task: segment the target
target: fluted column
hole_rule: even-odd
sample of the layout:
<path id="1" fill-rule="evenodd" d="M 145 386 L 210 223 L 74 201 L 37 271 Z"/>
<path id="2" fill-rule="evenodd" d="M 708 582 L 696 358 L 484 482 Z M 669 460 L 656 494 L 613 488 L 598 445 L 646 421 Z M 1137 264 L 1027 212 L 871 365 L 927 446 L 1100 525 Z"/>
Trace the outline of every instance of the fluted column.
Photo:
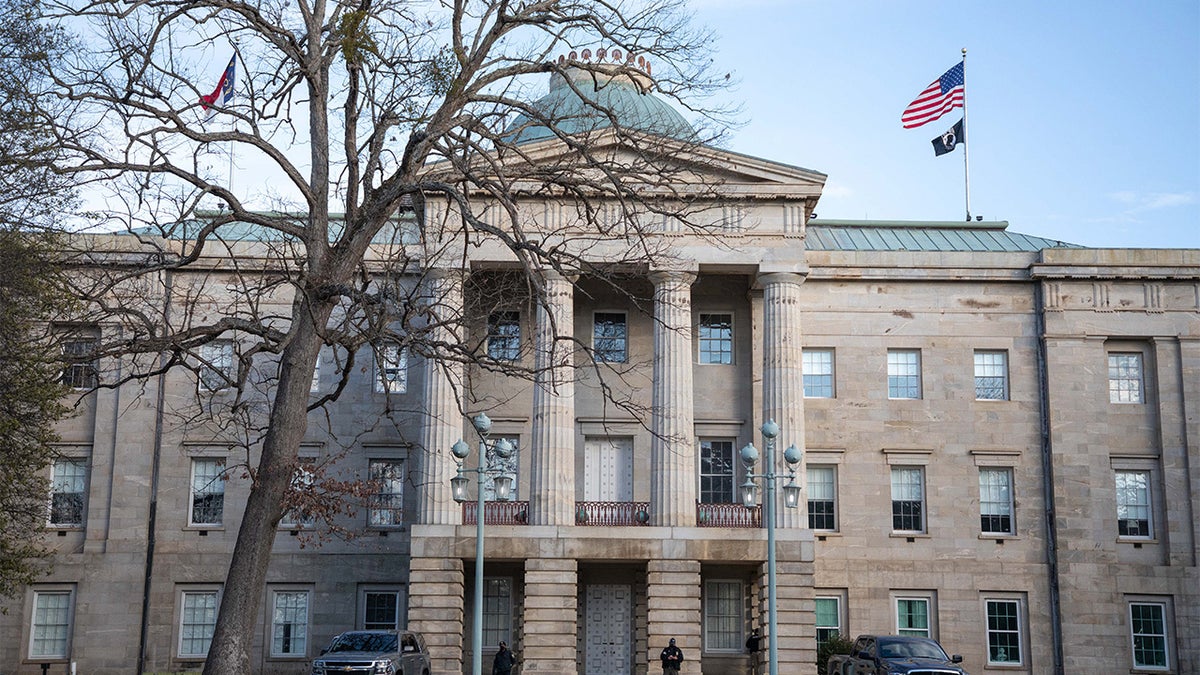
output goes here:
<path id="1" fill-rule="evenodd" d="M 450 479 L 456 474 L 456 466 L 449 449 L 463 435 L 463 422 L 457 398 L 464 382 L 464 366 L 456 360 L 425 359 L 424 395 L 425 413 L 421 448 L 418 455 L 419 522 L 423 524 L 461 524 L 461 509 L 451 496 Z M 464 340 L 462 321 L 464 271 L 436 269 L 429 271 L 426 278 L 428 307 L 432 326 L 430 338 L 433 343 L 460 344 Z"/>
<path id="2" fill-rule="evenodd" d="M 693 273 L 680 271 L 658 271 L 649 275 L 655 286 L 654 311 L 655 315 L 653 377 L 651 461 L 651 524 L 661 526 L 696 526 L 697 467 L 693 412 L 693 369 L 691 319 L 691 285 L 697 276 Z"/>
<path id="3" fill-rule="evenodd" d="M 538 304 L 535 340 L 535 362 L 536 370 L 533 407 L 530 507 L 530 522 L 535 525 L 569 525 L 574 523 L 575 493 L 575 406 L 572 335 L 574 318 L 573 305 L 573 280 L 551 270 L 544 273 L 544 296 Z"/>
<path id="4" fill-rule="evenodd" d="M 784 476 L 787 472 L 787 466 L 782 457 L 785 449 L 792 444 L 804 451 L 804 414 L 800 286 L 806 278 L 801 274 L 789 271 L 759 274 L 758 280 L 763 289 L 763 353 L 764 357 L 763 380 L 763 421 L 772 419 L 780 426 L 780 434 L 776 441 L 773 470 L 777 475 Z M 777 525 L 784 527 L 799 527 L 804 515 L 803 500 L 801 509 L 783 508 L 781 488 L 786 480 L 781 478 L 777 483 Z"/>

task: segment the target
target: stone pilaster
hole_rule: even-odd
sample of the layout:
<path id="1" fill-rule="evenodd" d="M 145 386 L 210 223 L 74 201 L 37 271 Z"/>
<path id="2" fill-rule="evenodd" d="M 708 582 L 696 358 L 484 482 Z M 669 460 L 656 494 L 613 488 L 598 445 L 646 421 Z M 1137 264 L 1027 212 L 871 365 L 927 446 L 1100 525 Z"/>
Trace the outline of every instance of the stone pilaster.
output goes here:
<path id="1" fill-rule="evenodd" d="M 691 285 L 697 277 L 694 273 L 678 271 L 659 271 L 649 275 L 655 286 L 654 301 L 654 336 L 651 462 L 651 524 L 659 526 L 696 526 L 696 445 L 694 437 Z"/>
<path id="2" fill-rule="evenodd" d="M 542 675 L 577 675 L 577 606 L 578 602 L 577 563 L 571 559 L 528 559 L 525 565 L 523 636 L 521 647 L 521 672 L 534 673 Z"/>
<path id="3" fill-rule="evenodd" d="M 464 596 L 465 590 L 463 564 L 461 559 L 414 557 L 410 561 L 408 626 L 423 635 L 429 648 L 433 675 L 460 675 L 463 671 L 463 639 L 465 634 L 464 615 Z"/>
<path id="4" fill-rule="evenodd" d="M 461 509 L 451 496 L 450 479 L 456 474 L 456 466 L 449 448 L 462 437 L 463 423 L 458 402 L 464 379 L 464 366 L 452 360 L 439 361 L 427 359 L 425 365 L 424 403 L 426 407 L 422 433 L 422 448 L 418 449 L 419 524 L 461 524 Z M 462 327 L 464 273 L 460 270 L 431 270 L 427 276 L 427 300 L 433 326 L 430 337 L 432 341 L 455 345 L 463 340 Z"/>
<path id="5" fill-rule="evenodd" d="M 792 444 L 803 451 L 805 447 L 801 315 L 800 286 L 806 277 L 796 272 L 773 272 L 759 275 L 758 280 L 763 289 L 763 393 L 763 420 L 773 420 L 781 427 L 774 454 L 774 467 L 762 467 L 762 474 L 768 469 L 781 476 L 787 475 L 786 464 L 783 460 L 783 452 Z M 781 488 L 787 481 L 781 478 L 777 482 L 776 521 L 779 527 L 798 527 L 807 521 L 804 506 L 806 500 L 801 499 L 801 509 L 784 509 Z"/>
<path id="6" fill-rule="evenodd" d="M 671 638 L 675 638 L 678 646 L 684 653 L 685 660 L 680 673 L 687 675 L 699 675 L 701 671 L 700 663 L 701 649 L 701 562 L 694 560 L 649 560 L 647 564 L 647 633 L 649 644 L 647 652 L 650 673 L 661 672 L 659 656 Z"/>
<path id="7" fill-rule="evenodd" d="M 778 673 L 805 675 L 816 673 L 815 628 L 815 604 L 813 588 L 813 564 L 809 562 L 783 562 L 777 560 L 776 571 L 777 622 L 778 638 Z M 757 612 L 761 620 L 761 630 L 764 637 L 759 655 L 760 672 L 766 672 L 768 657 L 768 641 L 775 638 L 769 634 L 767 624 L 769 592 L 767 588 L 768 574 L 767 567 L 764 562 L 759 569 L 756 581 L 758 607 Z"/>
<path id="8" fill-rule="evenodd" d="M 538 305 L 535 340 L 535 376 L 530 493 L 530 522 L 534 525 L 569 525 L 574 523 L 575 495 L 575 406 L 573 359 L 573 344 L 569 338 L 573 335 L 573 281 L 553 271 L 546 271 L 544 278 L 544 297 Z"/>

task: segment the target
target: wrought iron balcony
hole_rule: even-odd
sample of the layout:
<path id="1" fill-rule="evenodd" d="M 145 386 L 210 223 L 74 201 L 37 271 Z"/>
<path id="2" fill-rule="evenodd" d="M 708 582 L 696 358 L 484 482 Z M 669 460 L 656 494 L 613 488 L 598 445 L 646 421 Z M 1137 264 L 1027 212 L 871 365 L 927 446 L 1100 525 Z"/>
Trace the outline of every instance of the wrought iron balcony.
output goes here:
<path id="1" fill-rule="evenodd" d="M 599 527 L 614 526 L 643 526 L 649 524 L 649 503 L 643 502 L 614 502 L 584 501 L 576 503 L 576 524 L 582 526 L 595 526 Z"/>
<path id="2" fill-rule="evenodd" d="M 528 501 L 487 501 L 484 507 L 484 525 L 526 525 L 528 521 Z M 464 525 L 472 525 L 476 524 L 477 505 L 475 501 L 462 502 L 462 521 Z"/>
<path id="3" fill-rule="evenodd" d="M 744 528 L 762 528 L 761 506 L 748 508 L 740 504 L 726 503 L 697 503 L 697 526 L 703 527 Z"/>

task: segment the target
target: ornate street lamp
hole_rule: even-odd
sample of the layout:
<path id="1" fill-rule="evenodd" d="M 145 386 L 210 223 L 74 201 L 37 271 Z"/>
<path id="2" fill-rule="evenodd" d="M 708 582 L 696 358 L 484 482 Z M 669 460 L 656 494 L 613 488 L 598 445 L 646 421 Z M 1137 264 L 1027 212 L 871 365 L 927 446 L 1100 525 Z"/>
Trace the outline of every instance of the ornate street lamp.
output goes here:
<path id="1" fill-rule="evenodd" d="M 506 460 L 512 455 L 513 445 L 506 439 L 501 439 L 492 445 L 489 438 L 492 422 L 483 412 L 471 420 L 480 437 L 478 467 L 472 469 L 464 468 L 463 463 L 470 453 L 470 447 L 460 439 L 450 448 L 457 464 L 457 475 L 450 481 L 454 501 L 461 503 L 467 501 L 470 481 L 466 474 L 473 473 L 477 474 L 476 551 L 472 645 L 473 675 L 482 675 L 483 617 L 484 512 L 485 506 L 484 481 L 485 475 L 492 478 L 496 500 L 506 501 L 510 500 L 513 478 L 507 472 Z M 493 450 L 495 457 L 500 460 L 497 467 L 488 466 L 488 448 Z"/>
<path id="2" fill-rule="evenodd" d="M 740 458 L 747 471 L 746 481 L 740 486 L 742 502 L 748 508 L 752 508 L 757 502 L 757 485 L 754 479 L 763 478 L 766 483 L 766 498 L 764 504 L 764 518 L 767 524 L 768 538 L 768 635 L 769 675 L 778 675 L 776 575 L 775 512 L 775 479 L 783 477 L 775 473 L 776 464 L 774 458 L 775 443 L 780 431 L 779 427 L 773 420 L 769 420 L 761 427 L 766 453 L 766 474 L 753 474 L 753 469 L 759 458 L 759 453 L 751 442 L 741 449 Z M 801 487 L 796 483 L 796 467 L 801 462 L 802 453 L 794 444 L 783 453 L 789 469 L 787 484 L 782 487 L 786 508 L 798 508 Z"/>

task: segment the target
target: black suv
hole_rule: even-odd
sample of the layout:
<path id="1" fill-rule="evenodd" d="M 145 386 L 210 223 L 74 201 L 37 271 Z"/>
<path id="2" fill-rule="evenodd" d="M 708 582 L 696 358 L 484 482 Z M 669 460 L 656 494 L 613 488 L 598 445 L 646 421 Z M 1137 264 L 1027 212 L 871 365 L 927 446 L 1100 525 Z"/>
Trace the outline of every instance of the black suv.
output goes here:
<path id="1" fill-rule="evenodd" d="M 345 632 L 333 638 L 330 644 L 313 662 L 312 675 L 429 675 L 431 668 L 427 648 L 420 634 L 408 631 L 363 630 Z"/>

